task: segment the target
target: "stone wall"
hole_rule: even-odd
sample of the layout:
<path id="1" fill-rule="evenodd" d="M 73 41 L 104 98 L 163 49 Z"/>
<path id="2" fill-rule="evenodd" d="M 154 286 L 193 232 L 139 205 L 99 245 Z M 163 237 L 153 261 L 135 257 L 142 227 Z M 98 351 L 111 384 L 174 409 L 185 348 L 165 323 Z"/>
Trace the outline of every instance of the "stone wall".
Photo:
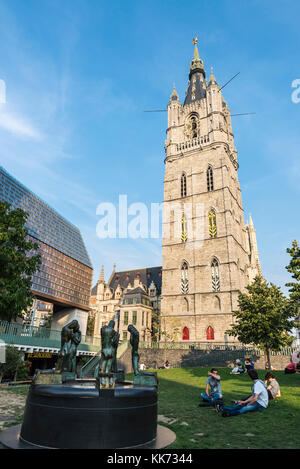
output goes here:
<path id="1" fill-rule="evenodd" d="M 162 367 L 165 361 L 168 360 L 171 367 L 186 367 L 201 366 L 232 367 L 236 359 L 251 358 L 255 365 L 255 369 L 265 369 L 265 358 L 263 353 L 260 354 L 245 350 L 228 351 L 210 350 L 186 350 L 175 349 L 171 350 L 153 349 L 140 349 L 140 363 L 144 363 L 147 368 L 157 368 Z M 289 355 L 279 355 L 271 355 L 271 364 L 274 370 L 283 370 L 289 362 Z M 131 351 L 129 347 L 122 359 L 122 365 L 125 365 L 126 371 L 131 371 Z"/>

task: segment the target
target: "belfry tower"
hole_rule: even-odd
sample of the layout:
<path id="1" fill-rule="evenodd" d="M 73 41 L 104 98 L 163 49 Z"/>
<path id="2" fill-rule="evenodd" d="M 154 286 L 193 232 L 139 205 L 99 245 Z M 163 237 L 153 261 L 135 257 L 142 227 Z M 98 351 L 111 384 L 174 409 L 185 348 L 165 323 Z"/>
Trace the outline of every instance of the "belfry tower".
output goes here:
<path id="1" fill-rule="evenodd" d="M 238 175 L 238 160 L 232 131 L 230 110 L 225 101 L 212 69 L 208 82 L 203 62 L 199 56 L 196 37 L 194 41 L 194 55 L 190 65 L 189 82 L 183 106 L 174 87 L 168 106 L 168 125 L 165 146 L 164 210 L 163 231 L 162 304 L 161 309 L 162 328 L 179 331 L 178 340 L 202 341 L 213 340 L 219 342 L 226 340 L 225 331 L 233 321 L 232 312 L 237 309 L 238 292 L 244 290 L 260 270 L 255 230 L 251 217 L 249 225 L 245 224 Z"/>

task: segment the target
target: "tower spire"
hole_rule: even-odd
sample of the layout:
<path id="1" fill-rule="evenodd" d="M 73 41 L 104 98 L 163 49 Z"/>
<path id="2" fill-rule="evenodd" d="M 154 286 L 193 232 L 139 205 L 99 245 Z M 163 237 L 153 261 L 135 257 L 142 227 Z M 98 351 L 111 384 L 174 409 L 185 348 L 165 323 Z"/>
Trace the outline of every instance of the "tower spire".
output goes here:
<path id="1" fill-rule="evenodd" d="M 197 101 L 201 99 L 206 97 L 206 88 L 205 75 L 204 64 L 201 58 L 200 58 L 197 45 L 198 41 L 198 35 L 193 39 L 194 49 L 193 58 L 190 64 L 189 83 L 184 105 L 192 103 L 193 101 Z"/>
<path id="2" fill-rule="evenodd" d="M 100 282 L 104 283 L 104 265 L 102 265 L 100 274 L 99 281 Z"/>
<path id="3" fill-rule="evenodd" d="M 193 40 L 194 47 L 194 51 L 193 58 L 190 65 L 190 73 L 189 78 L 191 79 L 192 74 L 197 72 L 201 72 L 205 79 L 205 73 L 203 61 L 201 59 L 199 55 L 197 44 L 198 42 L 198 36 L 196 36 Z"/>
<path id="4" fill-rule="evenodd" d="M 197 45 L 198 40 L 198 36 L 195 37 L 197 38 L 193 38 L 194 49 L 194 53 L 193 58 L 194 60 L 199 59 L 200 59 L 198 50 Z"/>
<path id="5" fill-rule="evenodd" d="M 173 90 L 171 95 L 170 98 L 171 101 L 178 100 L 179 100 L 179 97 L 177 92 L 175 88 L 175 80 L 173 83 Z"/>

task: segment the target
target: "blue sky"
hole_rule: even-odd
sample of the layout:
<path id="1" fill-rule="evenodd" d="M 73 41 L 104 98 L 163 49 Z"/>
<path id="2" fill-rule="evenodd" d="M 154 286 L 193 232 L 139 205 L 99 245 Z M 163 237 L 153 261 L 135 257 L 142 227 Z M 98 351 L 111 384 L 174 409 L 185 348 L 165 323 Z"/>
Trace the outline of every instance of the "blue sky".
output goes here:
<path id="1" fill-rule="evenodd" d="M 115 0 L 1 0 L 0 5 L 0 78 L 6 82 L 6 104 L 0 104 L 0 162 L 2 166 L 80 229 L 94 266 L 96 279 L 103 263 L 107 279 L 115 262 L 119 270 L 161 265 L 161 243 L 159 239 L 98 239 L 96 235 L 96 206 L 102 202 L 118 202 L 118 194 L 127 194 L 129 202 L 161 202 L 163 197 L 164 145 L 167 115 L 163 113 L 144 113 L 143 109 L 165 109 L 175 80 L 177 90 L 182 101 L 187 87 L 189 65 L 193 52 L 192 38 L 198 34 L 198 50 L 208 72 L 212 64 L 218 83 L 223 84 L 239 71 L 240 75 L 225 88 L 223 94 L 233 113 L 256 112 L 254 116 L 232 117 L 233 128 L 240 166 L 239 174 L 246 221 L 250 212 L 256 228 L 262 269 L 267 280 L 283 286 L 290 278 L 284 267 L 290 260 L 285 250 L 295 238 L 299 240 L 300 144 L 299 121 L 300 105 L 292 102 L 292 81 L 300 77 L 299 63 L 300 39 L 299 25 L 300 3 L 287 0 L 198 0 L 191 3 L 174 0 L 123 1 Z"/>

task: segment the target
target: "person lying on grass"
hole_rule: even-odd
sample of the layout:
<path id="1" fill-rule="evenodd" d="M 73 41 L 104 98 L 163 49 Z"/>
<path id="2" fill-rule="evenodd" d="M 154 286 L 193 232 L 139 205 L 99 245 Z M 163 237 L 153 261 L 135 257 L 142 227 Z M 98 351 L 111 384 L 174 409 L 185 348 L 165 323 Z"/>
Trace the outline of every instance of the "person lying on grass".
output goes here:
<path id="1" fill-rule="evenodd" d="M 208 377 L 206 381 L 206 388 L 205 392 L 201 393 L 201 394 L 202 399 L 207 403 L 204 405 L 199 404 L 199 407 L 205 406 L 210 405 L 214 405 L 215 402 L 218 401 L 222 400 L 221 382 L 221 378 L 218 374 L 218 370 L 214 368 L 209 372 L 208 373 Z"/>
<path id="2" fill-rule="evenodd" d="M 268 406 L 269 400 L 268 396 L 268 392 L 265 385 L 263 381 L 258 378 L 257 370 L 249 370 L 248 373 L 249 377 L 253 380 L 252 395 L 244 400 L 240 400 L 237 404 L 233 406 L 229 406 L 217 405 L 215 409 L 219 412 L 222 412 L 222 416 L 225 417 L 240 415 L 249 412 L 261 410 L 265 410 Z"/>

